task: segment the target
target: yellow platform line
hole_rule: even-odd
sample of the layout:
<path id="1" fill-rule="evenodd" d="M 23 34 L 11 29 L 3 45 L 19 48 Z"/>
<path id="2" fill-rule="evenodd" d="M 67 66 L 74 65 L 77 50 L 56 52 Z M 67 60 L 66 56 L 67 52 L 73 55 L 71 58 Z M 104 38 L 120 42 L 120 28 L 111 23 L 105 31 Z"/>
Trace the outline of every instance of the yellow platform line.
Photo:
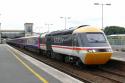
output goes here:
<path id="1" fill-rule="evenodd" d="M 16 59 L 20 61 L 30 72 L 34 75 L 41 81 L 43 82 L 41 83 L 48 83 L 48 81 L 41 76 L 36 72 L 29 66 L 22 60 L 18 57 L 20 55 L 15 51 L 12 52 L 10 49 L 7 48 L 9 52 L 10 52 L 14 55 Z"/>

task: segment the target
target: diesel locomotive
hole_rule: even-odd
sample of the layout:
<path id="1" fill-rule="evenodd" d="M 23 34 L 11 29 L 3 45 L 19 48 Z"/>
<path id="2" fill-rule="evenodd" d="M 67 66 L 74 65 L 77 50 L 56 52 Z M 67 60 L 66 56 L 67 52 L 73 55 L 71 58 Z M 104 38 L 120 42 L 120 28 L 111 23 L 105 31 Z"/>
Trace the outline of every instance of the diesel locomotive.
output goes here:
<path id="1" fill-rule="evenodd" d="M 42 34 L 42 33 L 38 36 L 26 37 L 14 39 L 8 40 L 8 42 L 7 43 L 22 47 L 34 51 L 39 52 L 42 56 L 42 53 L 46 53 L 46 54 L 48 57 L 57 59 L 62 61 L 69 62 L 77 64 L 81 63 L 85 64 L 90 65 L 104 64 L 109 61 L 112 55 L 112 50 L 110 45 L 104 33 L 99 27 L 96 27 L 84 25 L 82 26 L 78 26 L 80 27 L 73 28 L 66 30 L 59 31 L 55 31 L 48 33 Z"/>

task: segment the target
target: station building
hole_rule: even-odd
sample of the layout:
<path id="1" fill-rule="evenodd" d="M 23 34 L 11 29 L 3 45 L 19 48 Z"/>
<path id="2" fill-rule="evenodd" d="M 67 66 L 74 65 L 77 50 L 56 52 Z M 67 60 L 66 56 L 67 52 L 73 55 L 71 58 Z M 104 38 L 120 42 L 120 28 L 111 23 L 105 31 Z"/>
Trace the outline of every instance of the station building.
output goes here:
<path id="1" fill-rule="evenodd" d="M 0 43 L 4 43 L 6 39 L 10 39 L 22 37 L 26 36 L 30 36 L 33 35 L 33 23 L 25 23 L 24 26 L 24 30 L 0 30 Z"/>

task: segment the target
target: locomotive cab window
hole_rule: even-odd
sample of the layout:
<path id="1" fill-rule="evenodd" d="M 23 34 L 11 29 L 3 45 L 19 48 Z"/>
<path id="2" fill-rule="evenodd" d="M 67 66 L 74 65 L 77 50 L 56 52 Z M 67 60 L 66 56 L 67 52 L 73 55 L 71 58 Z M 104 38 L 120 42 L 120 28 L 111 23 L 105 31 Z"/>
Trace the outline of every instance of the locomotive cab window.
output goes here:
<path id="1" fill-rule="evenodd" d="M 104 37 L 103 33 L 87 33 L 86 36 L 89 43 L 105 43 L 106 41 L 105 37 Z"/>

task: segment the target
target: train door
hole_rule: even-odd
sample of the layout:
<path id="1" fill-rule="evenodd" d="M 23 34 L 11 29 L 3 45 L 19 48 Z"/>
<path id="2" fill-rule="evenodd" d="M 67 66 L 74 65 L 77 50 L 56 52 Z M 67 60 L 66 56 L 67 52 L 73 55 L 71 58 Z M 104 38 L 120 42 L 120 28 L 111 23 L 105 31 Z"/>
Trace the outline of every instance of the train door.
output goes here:
<path id="1" fill-rule="evenodd" d="M 51 43 L 51 36 L 47 36 L 46 39 L 46 44 L 47 50 L 52 50 Z"/>
<path id="2" fill-rule="evenodd" d="M 73 56 L 77 56 L 78 54 L 78 48 L 77 50 L 78 46 L 78 39 L 77 34 L 73 34 L 72 37 L 72 48 L 73 46 L 72 54 Z"/>

